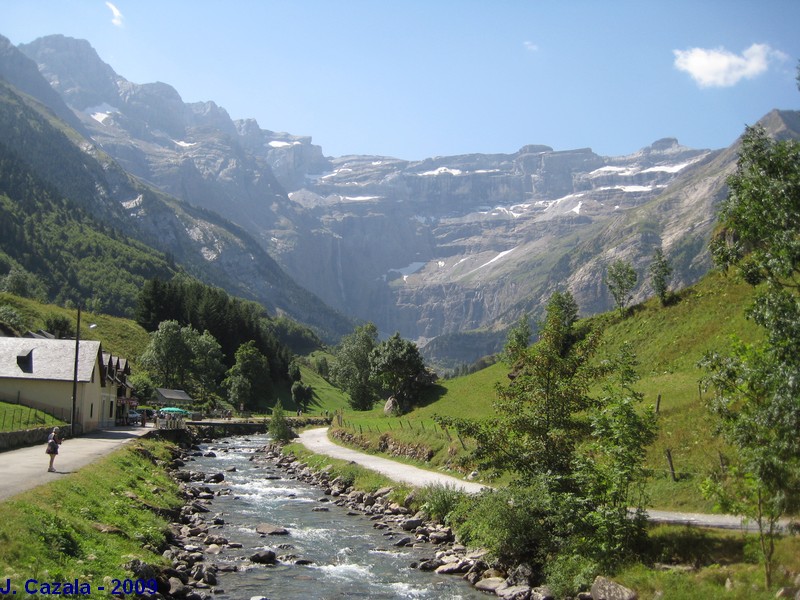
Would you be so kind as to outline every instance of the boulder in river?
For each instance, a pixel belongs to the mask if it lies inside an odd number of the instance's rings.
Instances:
[[[257,552],[250,556],[250,561],[254,563],[261,564],[275,564],[276,560],[276,555],[274,551],[270,550],[262,550]]]
[[[267,523],[260,523],[255,528],[256,532],[262,535],[288,535],[289,531],[285,528]]]

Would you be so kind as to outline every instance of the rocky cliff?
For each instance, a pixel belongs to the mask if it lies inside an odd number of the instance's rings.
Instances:
[[[457,340],[463,332],[485,332],[474,358],[502,341],[503,331],[524,312],[538,313],[553,289],[571,289],[585,315],[611,307],[604,283],[605,268],[619,256],[633,263],[639,275],[636,301],[652,294],[646,272],[655,247],[661,247],[675,269],[672,286],[694,283],[709,267],[707,244],[714,221],[715,205],[724,194],[725,177],[735,168],[736,147],[721,151],[690,149],[667,137],[629,156],[603,157],[586,148],[559,152],[545,145],[528,145],[511,154],[474,154],[413,161],[377,156],[326,157],[309,137],[263,130],[254,120],[232,121],[224,110],[212,102],[184,104],[175,90],[164,83],[136,85],[113,72],[85,42],[53,35],[19,47],[29,56],[100,147],[134,175],[189,203],[218,212],[248,231],[291,277],[335,309],[358,319],[373,321],[385,335],[396,331],[423,344],[437,337],[437,359],[446,364],[446,354],[466,359],[463,347],[450,353],[442,339]],[[797,136],[797,119],[790,113],[775,113],[784,131]],[[231,263],[231,277],[241,277]]]

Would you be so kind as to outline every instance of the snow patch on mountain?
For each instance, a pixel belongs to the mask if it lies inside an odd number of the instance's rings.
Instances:
[[[452,169],[448,167],[439,167],[439,168],[429,171],[418,173],[419,176],[436,176],[444,174],[448,174],[456,176],[462,175],[465,173],[459,169]]]
[[[106,120],[115,114],[119,114],[120,112],[116,107],[112,106],[107,103],[84,109],[84,114],[88,115],[100,124],[105,124]]]
[[[389,272],[385,278],[395,273],[400,274],[405,282],[408,278],[411,274],[412,275],[420,270],[424,267],[426,263],[422,262],[414,262],[409,265],[405,267],[393,269],[390,269]]]

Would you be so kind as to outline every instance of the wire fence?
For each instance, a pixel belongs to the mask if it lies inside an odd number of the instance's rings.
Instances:
[[[4,408],[0,407],[0,431],[13,431],[38,428],[46,426],[56,421],[52,416],[44,414],[31,407],[26,407],[22,407]]]
[[[407,431],[417,433],[424,433],[451,442],[456,438],[465,450],[466,446],[457,430],[443,427],[434,421],[427,422],[420,420],[414,421],[407,419],[386,420],[379,423],[358,423],[346,420],[342,414],[338,413],[334,416],[339,427],[358,433],[363,436],[365,432],[379,434]]]
[[[69,422],[70,418],[70,411],[66,409],[60,409],[33,401],[0,396],[0,421],[0,431],[13,431],[30,429]]]

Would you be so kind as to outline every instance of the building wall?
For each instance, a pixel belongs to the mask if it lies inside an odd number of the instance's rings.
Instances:
[[[0,396],[16,402],[17,397],[23,405],[26,400],[31,401],[34,406],[45,405],[58,411],[64,420],[68,422],[71,420],[72,402],[72,381],[60,381],[6,378],[0,378]],[[79,382],[77,388],[77,421],[82,427],[83,431],[90,431],[97,428],[101,421],[101,411],[103,407],[101,392],[100,378],[95,376],[91,382]],[[108,406],[106,402],[105,407],[107,412]]]

